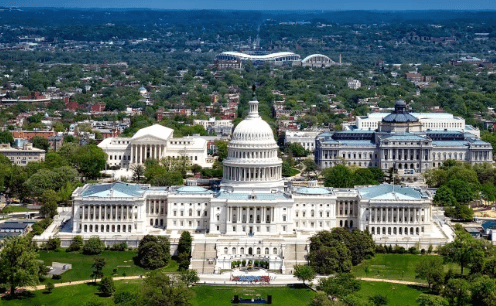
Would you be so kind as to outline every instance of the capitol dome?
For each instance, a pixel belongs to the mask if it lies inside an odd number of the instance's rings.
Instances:
[[[223,161],[224,167],[223,185],[240,185],[245,186],[252,185],[258,187],[279,185],[282,181],[282,161],[278,156],[278,147],[272,130],[268,123],[261,118],[258,112],[258,101],[249,101],[250,111],[247,117],[243,121],[239,123],[235,129],[231,140],[228,145],[228,157]]]

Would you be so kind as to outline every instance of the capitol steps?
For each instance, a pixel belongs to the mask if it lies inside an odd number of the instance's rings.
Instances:
[[[192,251],[191,268],[197,270],[198,273],[213,273],[215,266],[215,259],[217,255],[215,248],[215,243],[194,243]]]
[[[308,253],[306,249],[305,248],[306,244],[288,244],[285,249],[284,252],[284,263],[286,274],[291,274],[293,269],[295,268],[292,267],[296,264],[307,264],[307,261],[306,256]]]

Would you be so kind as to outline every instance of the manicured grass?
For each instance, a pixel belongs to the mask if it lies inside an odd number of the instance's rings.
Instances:
[[[32,210],[22,206],[6,206],[2,211],[2,213],[6,214],[9,213],[28,212],[34,211]]]
[[[26,295],[21,298],[13,300],[6,300],[4,297],[1,301],[2,305],[11,306],[51,305],[64,306],[78,306],[83,305],[88,301],[92,300],[104,302],[107,305],[114,305],[112,298],[106,297],[100,297],[98,293],[98,287],[92,283],[90,284],[86,284],[66,286],[53,289],[52,293],[48,294],[41,290],[26,294]],[[115,281],[116,291],[133,291],[137,292],[141,283],[141,280],[125,280],[121,281]]]
[[[371,282],[361,281],[361,289],[354,295],[367,299],[377,294],[381,294],[387,297],[388,301],[388,305],[417,306],[416,300],[418,296],[422,293],[427,293],[428,289],[426,288],[407,285],[394,284],[390,283],[380,282]]]
[[[237,295],[241,298],[255,298],[259,296],[266,299],[268,294],[272,295],[272,305],[279,306],[308,306],[314,296],[314,292],[309,289],[300,289],[285,287],[226,287],[204,286],[196,286],[192,288],[196,294],[196,297],[192,304],[196,306],[225,305],[230,305],[234,295]]]
[[[376,254],[371,260],[365,260],[360,264],[352,268],[353,274],[358,277],[363,277],[385,279],[402,280],[416,282],[425,282],[422,280],[415,278],[415,269],[418,263],[428,256],[438,256],[436,255],[423,255],[401,254]],[[458,265],[454,264],[446,264],[445,267],[446,272],[451,267],[455,273],[460,273],[460,269]],[[368,267],[368,272],[366,272],[366,267]]]
[[[64,282],[90,279],[90,276],[93,270],[92,267],[95,256],[87,255],[77,252],[66,253],[65,250],[61,252],[49,251],[39,251],[39,259],[44,261],[45,264],[49,266],[54,262],[68,263],[72,264],[72,269],[62,274],[62,280],[53,280],[53,282]],[[134,264],[133,258],[137,255],[136,251],[125,251],[121,252],[117,251],[105,251],[98,255],[105,259],[106,263],[103,271],[106,276],[112,274],[114,269],[117,269],[117,273],[113,276],[123,276],[123,274],[128,276],[145,274],[147,270]],[[170,272],[176,272],[178,268],[177,262],[171,259],[169,266],[165,268],[165,271]]]
[[[225,287],[203,286],[196,286],[192,288],[195,293],[195,297],[192,303],[195,306],[230,305],[232,296],[237,294],[241,297],[248,298],[260,296],[266,298],[269,293],[273,296],[273,305],[278,306],[308,306],[314,295],[313,291],[306,289],[295,289],[287,287]],[[8,300],[2,299],[2,305],[11,306],[34,305],[41,305],[74,306],[83,305],[86,301],[93,300],[103,301],[106,305],[114,305],[112,298],[102,297],[98,296],[98,287],[92,284],[82,284],[55,288],[51,294],[44,293],[42,290],[31,293],[20,299],[12,300]],[[141,284],[141,280],[124,280],[122,281],[115,281],[116,291],[131,291],[138,292]]]

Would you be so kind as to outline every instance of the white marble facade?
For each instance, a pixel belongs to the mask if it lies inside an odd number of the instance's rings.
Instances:
[[[277,146],[270,126],[258,116],[258,102],[252,100],[248,117],[238,125],[228,146],[228,156],[224,161],[224,177],[218,190],[210,190],[193,184],[180,187],[155,187],[127,183],[89,184],[74,191],[73,198],[72,233],[90,237],[96,235],[109,240],[121,237],[140,239],[143,235],[156,232],[175,233],[187,230],[202,236],[196,237],[194,250],[204,250],[193,255],[192,267],[205,269],[205,261],[210,262],[214,270],[229,269],[232,261],[242,259],[256,259],[268,261],[271,269],[280,269],[289,273],[293,265],[304,261],[304,255],[308,253],[308,236],[319,231],[340,227],[369,230],[377,241],[387,240],[389,244],[423,242],[442,244],[444,240],[432,233],[431,208],[432,195],[429,191],[408,187],[383,185],[343,189],[323,188],[311,183],[306,187],[294,187],[282,178],[281,160],[277,155]]]

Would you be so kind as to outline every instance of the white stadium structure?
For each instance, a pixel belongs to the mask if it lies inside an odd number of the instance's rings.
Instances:
[[[328,56],[320,54],[313,54],[304,58],[301,62],[302,66],[319,67],[328,67],[332,65],[336,64],[333,60],[328,57]]]
[[[243,62],[250,61],[256,64],[260,64],[269,63],[276,66],[291,65],[298,66],[298,65],[314,67],[328,67],[336,63],[326,55],[318,54],[310,55],[301,60],[300,55],[290,52],[280,52],[268,54],[249,54],[240,52],[230,51],[228,52],[222,52],[215,57],[214,63],[218,68],[223,69],[227,68],[234,69],[240,69]]]

